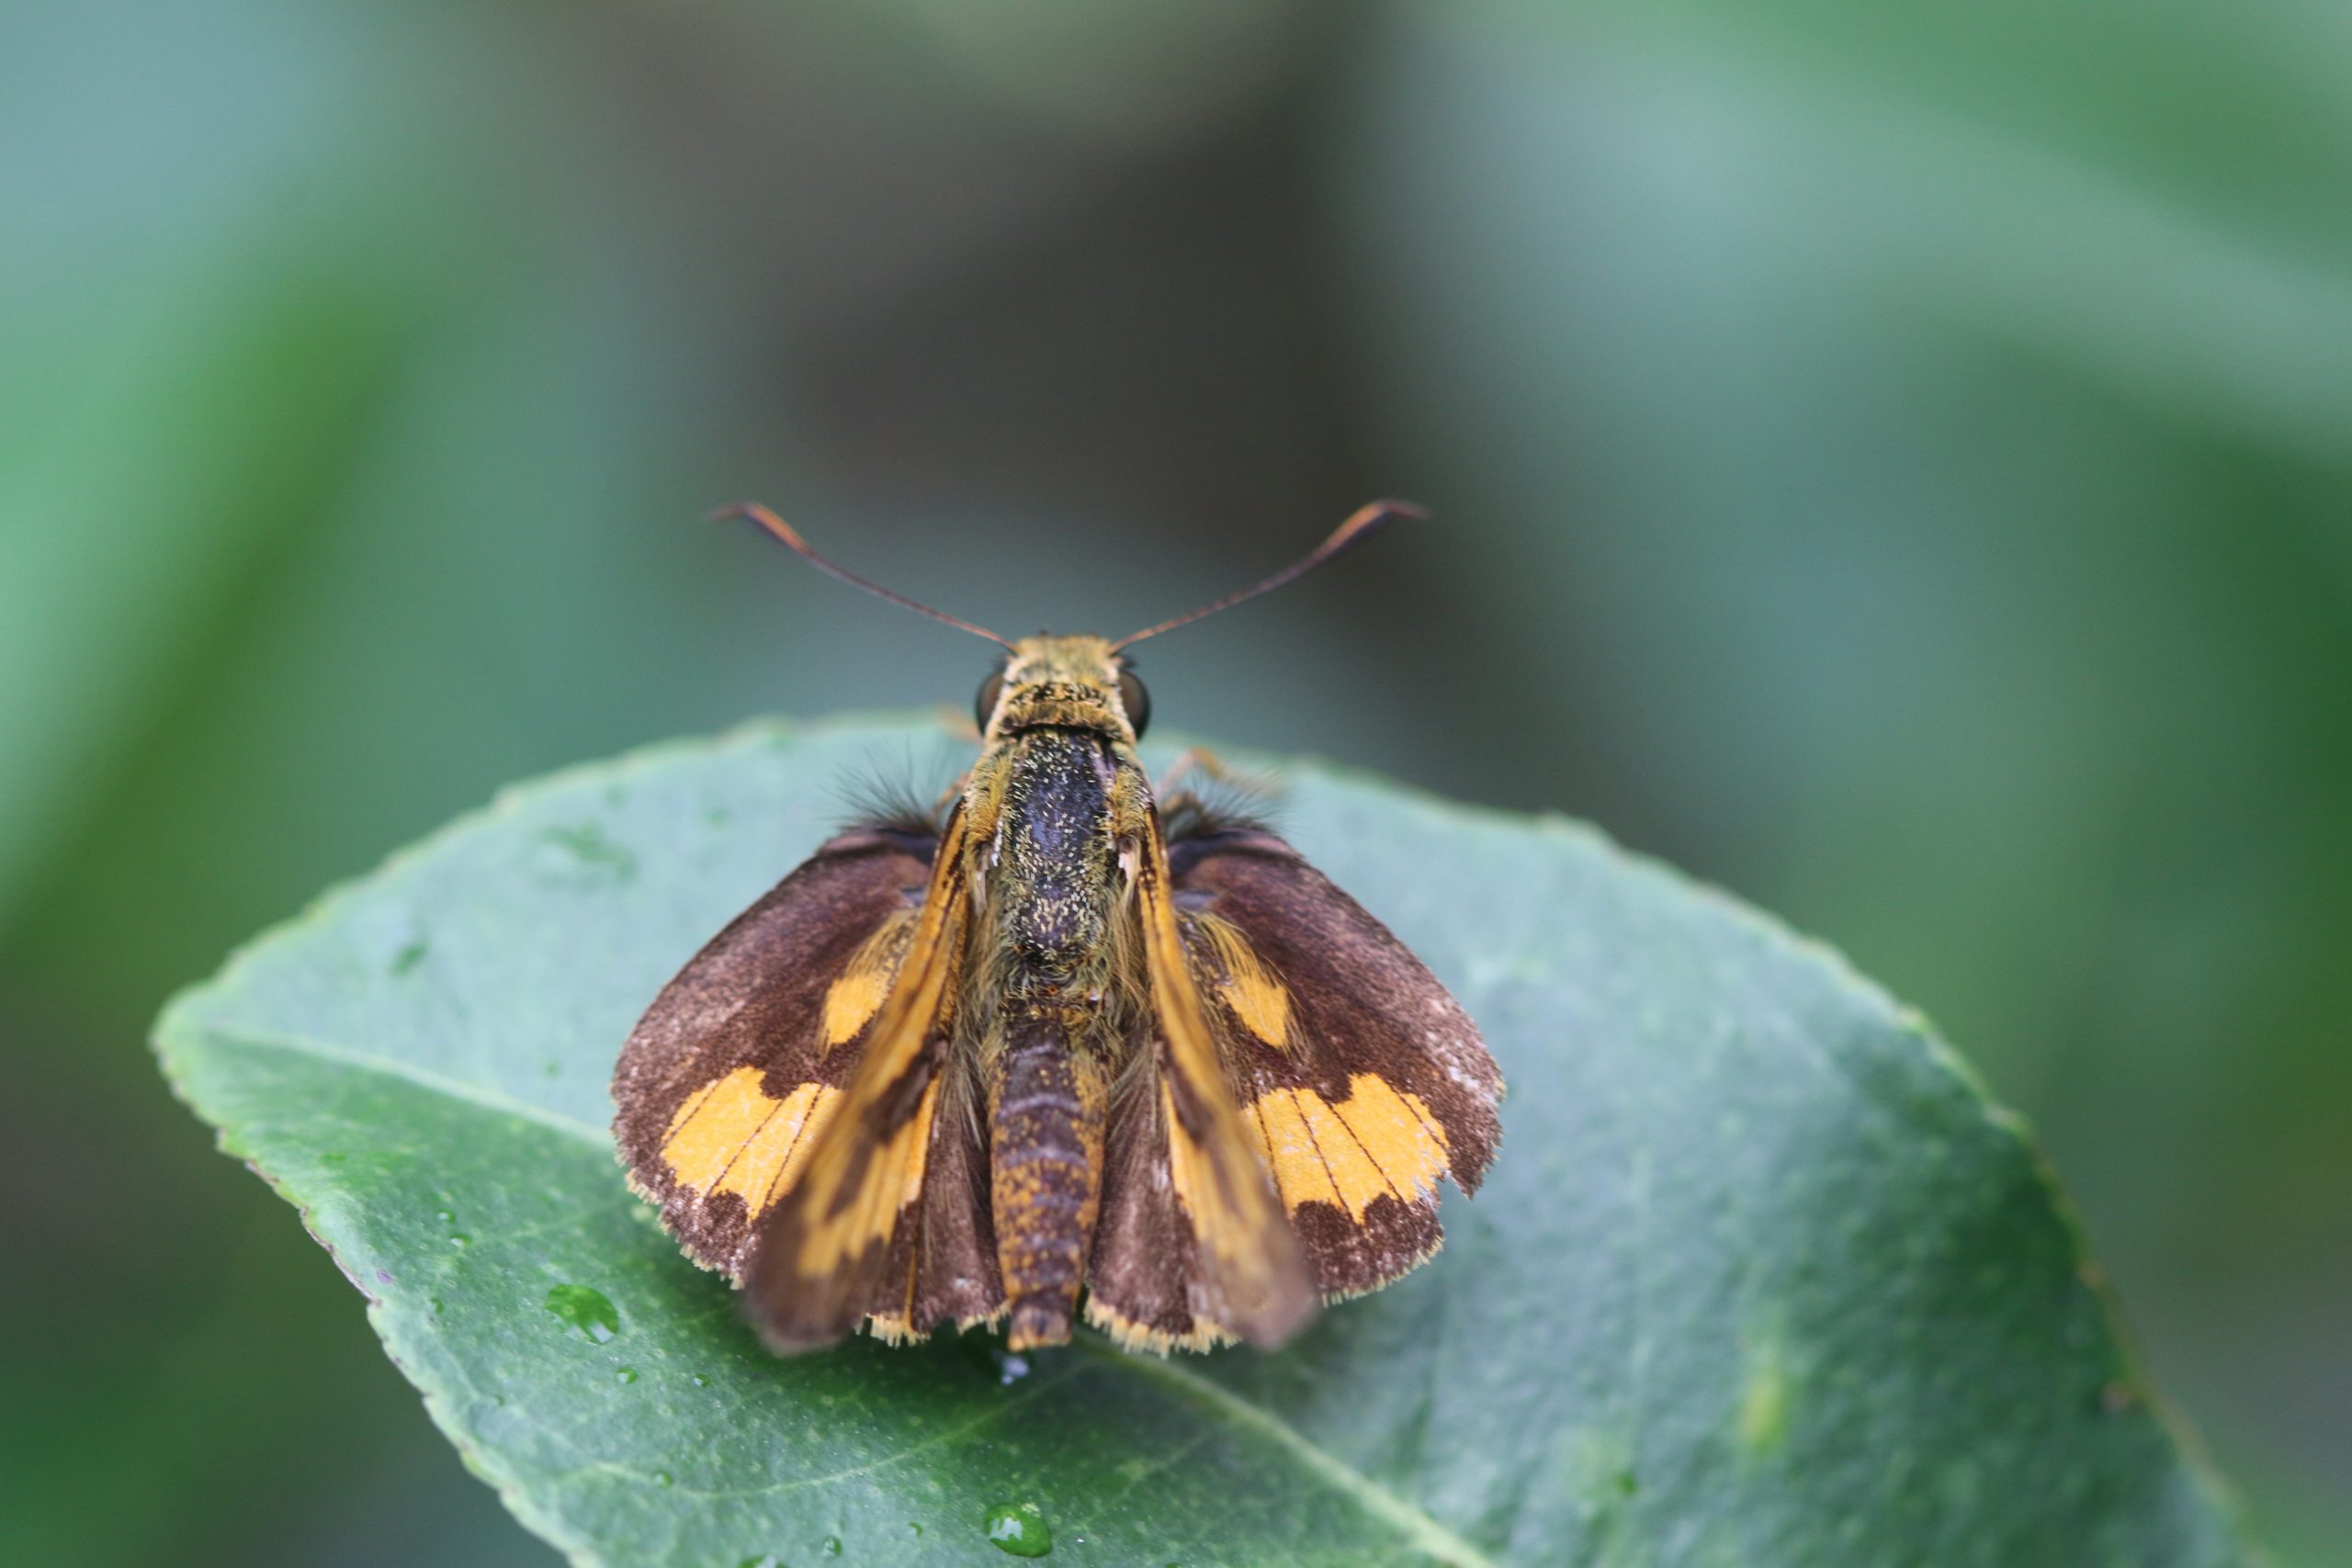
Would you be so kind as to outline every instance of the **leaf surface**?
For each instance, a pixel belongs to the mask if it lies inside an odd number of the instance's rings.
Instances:
[[[166,1011],[158,1045],[179,1091],[292,1202],[368,1299],[371,1320],[437,1422],[525,1523],[583,1563],[988,1562],[1008,1509],[1046,1527],[1057,1557],[1110,1563],[2079,1564],[2186,1568],[2243,1561],[2212,1486],[2184,1457],[2116,1335],[2070,1216],[2030,1145],[1921,1023],[1820,947],[1575,825],[1460,808],[1312,764],[1284,767],[1283,832],[1418,951],[1480,1021],[1510,1083],[1501,1154],[1477,1202],[1449,1197],[1445,1252],[1389,1291],[1333,1308],[1291,1349],[1157,1360],[1122,1356],[1099,1339],[1008,1363],[982,1335],[778,1360],[760,1350],[722,1281],[695,1270],[626,1190],[607,1137],[606,1074],[639,1010],[709,934],[808,853],[839,817],[841,781],[941,743],[927,726],[866,719],[810,727],[759,726],[523,785],[256,943]]]

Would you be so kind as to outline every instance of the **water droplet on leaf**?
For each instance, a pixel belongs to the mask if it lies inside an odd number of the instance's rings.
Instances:
[[[964,1359],[977,1371],[1002,1384],[1009,1384],[1026,1375],[1031,1367],[1025,1357],[1006,1351],[1000,1342],[992,1342],[984,1335],[968,1335],[959,1337],[957,1348]]]
[[[542,832],[531,853],[531,868],[536,880],[544,886],[582,890],[623,887],[636,881],[639,870],[638,858],[630,849],[608,838],[600,825],[591,822],[574,826],[553,828]]]
[[[594,1343],[609,1342],[619,1332],[620,1321],[616,1309],[607,1297],[591,1287],[561,1283],[549,1289],[544,1302],[546,1310]]]
[[[633,1383],[638,1380],[639,1374],[635,1369],[624,1366],[616,1371],[616,1381],[624,1385]]]
[[[1051,1551],[1051,1533],[1040,1509],[1035,1503],[1011,1504],[1001,1504],[989,1509],[983,1519],[987,1539],[1007,1554],[1030,1558],[1045,1556]]]

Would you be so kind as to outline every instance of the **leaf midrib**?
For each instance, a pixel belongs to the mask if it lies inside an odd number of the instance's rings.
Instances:
[[[1411,1547],[1455,1568],[1499,1568],[1496,1562],[1417,1505],[1395,1494],[1320,1447],[1277,1416],[1197,1372],[1169,1360],[1129,1356],[1087,1331],[1074,1340],[1072,1348],[1102,1365],[1175,1392],[1238,1430],[1256,1436],[1291,1455],[1307,1474],[1341,1494],[1373,1517],[1398,1531]],[[158,1032],[167,1060],[176,1056],[183,1026],[218,1045],[283,1051],[391,1077],[459,1101],[549,1129],[579,1141],[609,1148],[609,1132],[505,1093],[393,1059],[352,1050],[311,1036],[275,1032],[233,1032],[213,1021],[168,1020]]]

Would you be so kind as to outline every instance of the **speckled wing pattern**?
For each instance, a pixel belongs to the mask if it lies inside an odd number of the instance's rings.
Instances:
[[[1497,1148],[1502,1078],[1472,1020],[1419,960],[1377,920],[1278,838],[1257,829],[1210,830],[1171,844],[1170,862],[1196,981],[1217,1029],[1229,1078],[1323,1295],[1335,1299],[1373,1290],[1426,1260],[1442,1241],[1437,1213],[1441,1177],[1474,1193]]]

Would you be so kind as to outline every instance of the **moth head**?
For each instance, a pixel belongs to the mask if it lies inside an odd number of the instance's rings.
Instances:
[[[1140,739],[1149,719],[1149,694],[1130,665],[1108,639],[1092,636],[1058,637],[1042,634],[1018,640],[1004,660],[984,680],[976,699],[976,719],[989,739],[1027,728],[1047,727],[1091,729],[1129,743]]]

